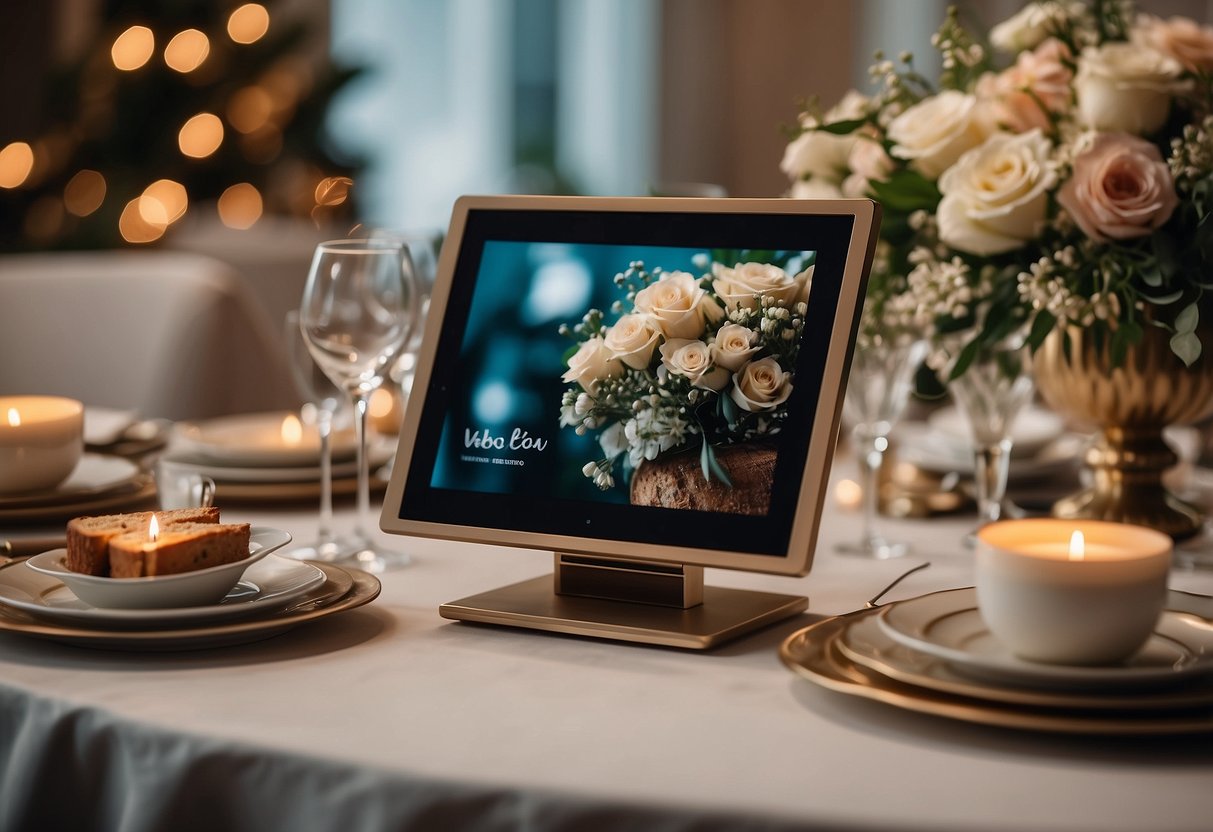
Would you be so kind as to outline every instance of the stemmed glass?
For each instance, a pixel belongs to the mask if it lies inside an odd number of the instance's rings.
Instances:
[[[350,557],[368,571],[377,572],[409,563],[407,554],[384,549],[373,541],[370,534],[369,479],[367,423],[370,394],[379,386],[409,340],[418,314],[418,293],[408,252],[402,245],[394,241],[361,239],[322,243],[316,248],[300,308],[300,328],[311,354],[324,373],[352,398],[356,416],[358,487],[358,515],[352,539],[357,548]]]
[[[978,519],[977,529],[1002,517],[1004,513],[1012,444],[1011,431],[1016,418],[1033,396],[1034,384],[1027,365],[1029,360],[1028,352],[1021,339],[1011,339],[980,350],[965,371],[949,383],[949,388],[969,427],[975,455],[975,478]],[[965,538],[970,545],[976,544],[975,531]]]
[[[927,354],[929,347],[927,340],[908,337],[890,340],[876,337],[871,344],[856,348],[844,400],[844,416],[852,425],[852,432],[860,465],[863,511],[861,537],[857,542],[837,545],[837,552],[879,559],[899,557],[909,552],[908,544],[888,541],[876,531],[876,519],[879,494],[878,473],[888,444],[888,435],[906,407],[914,373]]]
[[[413,264],[414,276],[419,295],[417,304],[418,314],[417,324],[404,350],[389,374],[391,381],[395,383],[406,400],[411,391],[418,356],[424,332],[424,325],[437,272],[437,252],[439,236],[435,233],[418,232],[402,232],[378,229],[371,232],[371,238],[375,240],[382,239],[401,244],[407,251]]]
[[[333,534],[332,473],[332,435],[334,419],[345,395],[321,369],[313,358],[301,330],[299,311],[293,310],[285,315],[285,335],[291,371],[296,388],[313,411],[320,442],[320,501],[318,530],[315,542],[290,549],[286,554],[294,558],[333,561],[342,557],[342,545]]]

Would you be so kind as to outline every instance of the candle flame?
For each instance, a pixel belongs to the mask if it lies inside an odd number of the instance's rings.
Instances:
[[[148,534],[149,542],[154,542],[157,540],[159,533],[159,525],[155,514],[153,513],[150,520]]]
[[[284,443],[291,446],[296,446],[302,441],[303,435],[303,430],[301,421],[293,414],[288,414],[284,419],[281,426],[281,436]]]
[[[1069,560],[1074,561],[1080,561],[1085,559],[1085,541],[1083,533],[1076,529],[1072,534],[1069,547]]]
[[[16,408],[10,407],[7,412],[7,421],[10,426],[16,427],[21,425],[21,420],[20,415]]]

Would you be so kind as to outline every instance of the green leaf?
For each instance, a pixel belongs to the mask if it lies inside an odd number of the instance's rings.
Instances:
[[[1178,334],[1188,334],[1194,332],[1199,322],[1199,311],[1196,303],[1191,303],[1179,312],[1175,320],[1175,329]]]
[[[852,119],[829,123],[815,128],[817,131],[840,135],[845,135],[850,134],[862,127],[867,123],[867,119]]]
[[[737,422],[739,415],[739,409],[731,396],[722,392],[718,398],[720,411],[727,424],[730,429],[734,428]]]
[[[1057,324],[1057,319],[1051,312],[1041,311],[1036,315],[1027,339],[1028,344],[1033,354],[1039,349],[1045,339]]]
[[[1202,349],[1201,342],[1194,332],[1179,332],[1171,338],[1170,345],[1172,350],[1187,366],[1191,366],[1200,356]]]
[[[1167,294],[1154,296],[1142,293],[1140,297],[1144,300],[1152,304],[1160,306],[1171,304],[1180,299],[1185,291],[1181,289]]]
[[[977,340],[972,340],[960,352],[948,378],[949,382],[957,378],[964,373],[974,360],[981,346]]]
[[[706,482],[710,482],[713,475],[722,483],[729,488],[733,487],[727,472],[720,464],[710,443],[705,438],[701,446],[701,469]]]
[[[1156,288],[1162,285],[1163,281],[1163,276],[1160,265],[1155,263],[1144,267],[1140,272],[1142,279],[1148,286]]]
[[[921,209],[934,210],[942,197],[936,185],[917,172],[907,169],[895,170],[884,182],[874,180],[869,183],[872,190],[880,202],[891,210],[906,213]]]

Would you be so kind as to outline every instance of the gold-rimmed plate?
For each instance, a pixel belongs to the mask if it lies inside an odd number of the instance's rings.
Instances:
[[[897,681],[941,692],[1005,704],[1104,711],[1156,711],[1189,709],[1203,707],[1213,708],[1213,682],[1200,683],[1143,690],[1139,692],[1039,689],[988,682],[960,673],[948,662],[899,643],[886,634],[873,615],[857,619],[839,633],[834,645],[842,655],[858,666]]]
[[[59,521],[65,521],[78,516],[112,513],[119,510],[130,511],[145,507],[152,508],[157,493],[156,486],[151,474],[141,473],[128,484],[118,489],[69,501],[45,505],[33,505],[9,508],[0,508],[0,523],[7,525],[37,524],[42,525]]]
[[[838,650],[837,638],[856,620],[879,613],[878,608],[825,619],[792,634],[780,646],[780,658],[794,673],[820,686],[839,693],[885,703],[906,710],[962,721],[1008,728],[1075,734],[1104,735],[1166,735],[1213,732],[1213,709],[1133,713],[1022,706],[971,698],[903,683],[857,665]]]
[[[9,632],[88,648],[133,651],[170,651],[214,648],[253,642],[276,636],[302,624],[362,606],[374,600],[381,591],[380,581],[374,576],[361,570],[312,561],[327,577],[323,584],[299,597],[283,608],[254,618],[197,626],[158,630],[135,630],[111,629],[45,622],[12,608],[0,608],[0,633]],[[20,560],[4,566],[0,570],[22,566]]]

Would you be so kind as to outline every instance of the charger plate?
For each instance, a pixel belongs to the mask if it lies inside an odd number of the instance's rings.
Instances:
[[[883,607],[825,619],[790,635],[780,647],[780,659],[794,673],[832,691],[884,703],[907,710],[968,722],[1008,728],[1072,734],[1105,735],[1169,735],[1213,732],[1213,709],[1132,713],[1024,706],[993,702],[921,687],[894,680],[856,664],[838,650],[838,639],[855,622],[877,615]]]
[[[325,574],[325,582],[296,599],[284,608],[253,618],[218,624],[157,630],[123,630],[44,622],[15,609],[0,606],[0,633],[7,632],[47,639],[76,646],[123,651],[172,651],[214,648],[253,642],[276,636],[302,624],[362,606],[374,600],[381,591],[380,580],[363,570],[310,561]],[[18,560],[0,567],[0,571],[25,566]]]

